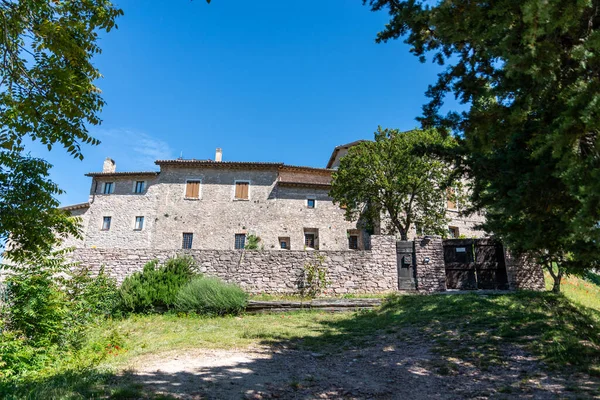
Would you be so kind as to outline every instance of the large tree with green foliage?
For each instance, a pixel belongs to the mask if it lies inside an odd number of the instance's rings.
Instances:
[[[432,146],[450,149],[457,143],[450,137],[444,137],[435,130],[415,130],[403,132],[393,129],[383,129],[379,127],[372,142],[363,142],[350,148],[348,154],[342,158],[338,170],[333,173],[332,187],[330,193],[335,202],[345,206],[345,215],[348,220],[365,219],[372,222],[378,219],[383,213],[390,223],[390,231],[399,234],[402,240],[406,240],[409,231],[415,223],[426,232],[445,235],[447,231],[447,200],[445,188],[452,184],[454,173],[450,164],[429,154],[417,154],[416,150],[423,146]]]
[[[104,104],[95,81],[102,76],[92,62],[92,57],[101,52],[97,42],[99,31],[110,31],[115,25],[115,18],[123,13],[106,0],[0,0],[0,239],[6,240],[10,233],[14,251],[9,256],[19,258],[27,254],[45,251],[55,244],[55,233],[59,236],[73,233],[76,227],[66,214],[56,210],[57,203],[54,198],[61,190],[48,179],[49,163],[25,155],[24,143],[28,140],[39,141],[50,149],[59,145],[75,158],[82,159],[81,145],[100,143],[89,135],[87,126],[101,123],[98,115]]]
[[[461,138],[461,168],[474,182],[473,205],[487,210],[487,226],[515,250],[532,253],[555,277],[555,291],[560,290],[560,277],[565,272],[580,272],[595,265],[600,257],[600,50],[600,33],[596,28],[600,22],[600,0],[542,2],[538,0],[500,1],[441,0],[433,3],[413,0],[364,0],[374,11],[388,9],[390,21],[375,39],[380,43],[402,37],[412,46],[411,51],[423,61],[429,53],[434,61],[447,66],[427,92],[430,102],[424,106],[423,125],[452,132]],[[466,111],[441,114],[440,110],[449,92],[466,105]],[[557,275],[551,268],[557,264],[559,268]]]

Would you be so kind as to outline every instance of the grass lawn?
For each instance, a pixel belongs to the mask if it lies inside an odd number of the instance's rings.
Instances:
[[[563,284],[564,295],[524,292],[499,295],[469,295],[391,296],[380,309],[355,313],[298,312],[283,314],[246,315],[238,317],[207,318],[165,315],[133,316],[123,320],[108,321],[90,330],[89,343],[97,342],[98,337],[113,336],[116,348],[101,365],[84,368],[85,362],[77,357],[43,373],[26,378],[17,384],[9,383],[0,388],[5,397],[53,398],[132,397],[140,394],[141,388],[114,386],[113,381],[114,371],[127,366],[140,357],[172,350],[207,348],[242,349],[265,344],[289,348],[306,349],[328,355],[356,346],[363,346],[378,335],[405,339],[407,331],[434,342],[433,350],[444,359],[456,359],[483,369],[503,365],[504,349],[507,344],[519,346],[539,358],[548,368],[565,374],[581,372],[600,377],[600,287],[590,282],[575,278],[567,278]],[[443,365],[439,370],[449,374],[452,365]],[[93,351],[93,344],[84,351]]]

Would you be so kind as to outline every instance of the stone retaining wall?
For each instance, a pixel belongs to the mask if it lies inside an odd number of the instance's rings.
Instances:
[[[245,290],[252,293],[266,292],[271,293],[296,293],[303,284],[303,268],[306,263],[316,261],[318,254],[324,257],[324,265],[328,270],[328,277],[333,283],[326,291],[334,294],[353,293],[378,293],[396,291],[398,284],[396,261],[395,238],[391,236],[380,236],[376,235],[371,237],[371,251],[296,251],[274,250],[253,251],[227,250],[181,250],[175,251],[147,249],[76,249],[71,255],[71,260],[76,261],[96,272],[103,266],[107,274],[117,279],[119,283],[127,276],[141,270],[146,263],[155,259],[163,261],[178,254],[188,254],[196,260],[202,273],[239,284]]]
[[[297,293],[304,284],[304,265],[308,262],[315,262],[320,254],[324,259],[323,265],[328,269],[328,278],[333,284],[326,290],[330,294],[359,293],[384,293],[398,290],[398,272],[396,250],[396,240],[393,236],[373,235],[371,239],[371,251],[299,251],[269,250],[255,251],[233,250],[100,249],[88,248],[78,249],[71,253],[71,259],[96,272],[103,266],[108,274],[121,283],[125,277],[141,270],[146,263],[152,260],[164,261],[178,254],[188,254],[195,259],[202,273],[239,284],[245,290],[252,293]],[[415,266],[416,291],[420,293],[446,291],[446,278],[442,238],[434,237],[426,239],[418,239],[415,243]],[[505,259],[510,289],[544,290],[544,278],[541,268],[522,257],[517,259],[507,252]]]

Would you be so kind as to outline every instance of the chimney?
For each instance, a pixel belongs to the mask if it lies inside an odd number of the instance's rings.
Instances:
[[[116,164],[114,160],[108,157],[104,160],[102,172],[105,173],[114,173],[116,170]]]
[[[220,148],[216,148],[215,161],[216,162],[221,162],[222,160],[222,149]]]

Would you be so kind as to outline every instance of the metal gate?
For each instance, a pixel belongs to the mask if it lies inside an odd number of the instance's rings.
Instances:
[[[490,239],[449,239],[443,241],[446,276],[446,289],[472,290],[477,289],[508,289],[508,281],[502,244],[498,241]]]
[[[415,277],[415,271],[416,259],[415,254],[414,241],[398,241],[396,244],[397,264],[398,272],[398,290],[416,290]]]

